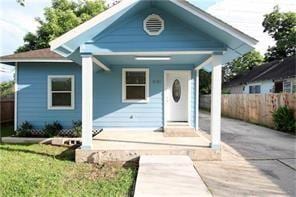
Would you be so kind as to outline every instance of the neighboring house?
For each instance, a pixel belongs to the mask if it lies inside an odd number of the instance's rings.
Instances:
[[[82,120],[82,149],[92,149],[92,129],[133,129],[139,132],[144,129],[154,130],[166,128],[172,122],[182,124],[186,123],[188,127],[198,129],[198,95],[199,71],[202,67],[209,66],[212,70],[212,100],[214,105],[211,118],[212,148],[220,148],[220,110],[222,65],[252,50],[257,41],[227,24],[185,1],[176,0],[160,1],[155,0],[135,1],[125,0],[51,42],[51,49],[43,49],[5,56],[1,57],[1,63],[16,65],[16,81],[17,85],[15,125],[16,129],[23,121],[29,121],[36,127],[42,128],[45,122],[51,122],[57,120],[65,127],[70,127],[73,120]]]
[[[292,56],[282,60],[278,60],[268,63],[263,64],[243,74],[239,75],[229,82],[224,84],[224,89],[232,94],[248,94],[271,93],[279,93],[283,92],[288,93],[296,93],[296,56]]]

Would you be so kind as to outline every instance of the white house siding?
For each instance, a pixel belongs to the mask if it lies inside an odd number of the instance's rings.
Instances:
[[[243,89],[243,93],[248,94],[249,92],[249,87],[252,86],[256,85],[260,85],[261,89],[261,92],[259,92],[263,94],[266,93],[271,93],[273,90],[274,84],[273,80],[267,80],[265,81],[250,83],[246,85],[245,86],[244,91]]]
[[[226,91],[227,91],[231,94],[242,94],[244,90],[244,86],[242,85],[238,85],[240,86],[235,86],[227,88],[226,87]]]

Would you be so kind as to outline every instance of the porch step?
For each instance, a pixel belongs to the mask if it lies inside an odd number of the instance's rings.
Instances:
[[[194,128],[189,126],[190,125],[176,124],[168,124],[164,129],[164,136],[167,137],[198,137],[198,134],[196,133]]]

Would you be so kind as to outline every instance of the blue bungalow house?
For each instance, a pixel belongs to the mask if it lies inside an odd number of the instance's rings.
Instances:
[[[183,0],[124,0],[88,21],[50,42],[51,48],[10,55],[1,57],[1,62],[16,65],[16,102],[15,129],[24,121],[30,121],[37,127],[41,127],[47,122],[58,120],[65,127],[70,127],[73,120],[82,120],[82,149],[89,150],[93,148],[92,129],[103,129],[107,131],[113,129],[129,129],[137,131],[166,129],[168,126],[180,123],[191,129],[198,129],[198,110],[199,70],[204,67],[212,73],[211,148],[216,149],[220,147],[220,105],[221,93],[222,65],[252,50],[258,41],[189,3]]]

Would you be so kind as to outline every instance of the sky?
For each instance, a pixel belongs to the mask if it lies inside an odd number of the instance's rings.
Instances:
[[[255,49],[259,51],[263,54],[265,53],[268,47],[274,44],[272,38],[265,33],[263,33],[263,28],[261,24],[262,23],[264,14],[271,12],[275,5],[279,5],[281,11],[296,11],[296,0],[188,0],[193,4],[221,19],[227,23],[259,40],[259,43]],[[23,44],[23,36],[28,32],[35,32],[39,24],[35,20],[36,17],[42,17],[43,11],[44,8],[50,6],[52,0],[25,0],[26,3],[24,7],[16,3],[16,0],[0,0],[0,56],[11,54],[21,45]],[[0,63],[0,82],[12,79],[13,68],[1,65]]]

